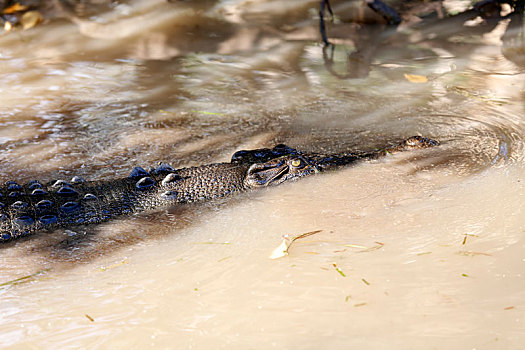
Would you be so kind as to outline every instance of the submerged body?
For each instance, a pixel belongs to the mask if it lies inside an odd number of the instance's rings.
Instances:
[[[165,163],[149,171],[136,167],[127,178],[105,181],[87,182],[76,176],[69,182],[60,180],[44,184],[35,180],[23,185],[8,180],[0,191],[0,242],[5,242],[41,231],[60,227],[65,228],[103,222],[119,216],[156,209],[178,204],[208,200],[227,196],[239,192],[282,183],[320,172],[350,164],[360,159],[373,159],[392,152],[431,147],[437,145],[437,141],[417,136],[407,139],[396,147],[363,154],[347,153],[334,155],[306,154],[284,145],[279,145],[271,149],[263,149],[240,151],[234,154],[230,163],[218,163],[189,168],[175,169]]]

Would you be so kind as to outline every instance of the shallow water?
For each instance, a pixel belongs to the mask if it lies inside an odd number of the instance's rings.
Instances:
[[[126,176],[132,167],[166,161],[177,167],[229,160],[235,150],[272,146],[278,142],[311,151],[371,150],[417,134],[441,140],[438,148],[402,154],[230,199],[130,217],[95,227],[45,233],[3,246],[0,256],[0,288],[0,346],[8,348],[236,348],[519,349],[525,338],[525,250],[523,124],[525,88],[523,26],[508,20],[465,28],[466,17],[433,21],[391,31],[378,24],[351,25],[347,19],[361,12],[359,2],[333,2],[338,21],[328,26],[329,39],[337,44],[334,52],[322,49],[317,31],[317,1],[222,1],[174,2],[138,0],[74,11],[67,6],[54,13],[46,24],[0,36],[0,166],[3,181],[64,178],[79,175],[90,180]],[[275,260],[267,258],[285,234],[294,235],[315,230],[323,231],[294,243],[288,256]],[[426,76],[427,83],[411,83],[404,74]]]

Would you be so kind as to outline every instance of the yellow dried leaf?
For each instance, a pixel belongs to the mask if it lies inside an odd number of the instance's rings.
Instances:
[[[288,251],[291,245],[295,240],[304,238],[320,232],[323,230],[316,230],[314,231],[308,232],[292,237],[288,235],[284,235],[281,244],[275,249],[273,251],[269,257],[271,259],[276,259],[288,255]]]
[[[16,3],[6,8],[1,12],[4,14],[11,14],[17,12],[23,11],[27,9],[28,7],[24,5],[20,5],[19,3]]]
[[[404,77],[410,82],[415,83],[424,83],[428,82],[428,81],[427,77],[421,75],[405,74],[404,73]]]
[[[276,259],[288,255],[288,249],[292,241],[291,240],[288,236],[283,236],[283,239],[280,245],[276,248],[274,250],[270,255],[269,258],[272,259]]]
[[[43,17],[40,12],[36,11],[29,11],[25,13],[21,17],[20,21],[22,25],[24,30],[30,29],[40,23],[43,19]]]

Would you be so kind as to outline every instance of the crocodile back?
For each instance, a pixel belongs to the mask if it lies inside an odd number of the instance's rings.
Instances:
[[[248,166],[228,163],[220,163],[174,170],[168,165],[163,164],[149,172],[141,168],[135,168],[128,177],[106,181],[87,182],[77,177],[68,182],[61,180],[45,183],[34,181],[21,185],[13,181],[8,181],[0,189],[0,243],[16,238],[26,236],[38,231],[60,227],[68,228],[80,225],[95,224],[124,215],[156,209],[179,203],[194,202],[227,196],[232,193],[244,190],[243,180]]]

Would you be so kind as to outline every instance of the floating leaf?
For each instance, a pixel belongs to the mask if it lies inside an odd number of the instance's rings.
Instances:
[[[421,75],[405,74],[404,73],[404,77],[410,82],[415,83],[424,83],[428,82],[428,81],[427,77]]]
[[[20,21],[24,30],[30,29],[38,24],[42,21],[43,21],[43,17],[40,12],[36,11],[29,11],[25,13],[21,17]]]
[[[28,6],[22,5],[18,4],[20,3],[16,3],[6,8],[2,11],[2,14],[12,14],[16,12],[24,11],[28,9]]]
[[[308,232],[298,235],[294,237],[290,237],[289,235],[284,235],[281,243],[278,247],[273,250],[269,257],[271,259],[276,259],[288,255],[288,252],[291,245],[295,240],[307,237],[320,232],[323,230],[316,230],[314,231]]]

